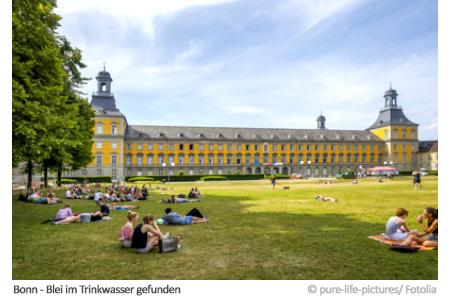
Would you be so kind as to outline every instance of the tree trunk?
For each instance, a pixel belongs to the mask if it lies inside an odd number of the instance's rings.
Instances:
[[[62,171],[62,167],[60,166],[58,166],[57,179],[57,183],[58,187],[61,187],[61,183]]]
[[[32,189],[32,179],[33,165],[32,161],[28,161],[27,164],[26,168],[27,176],[27,191],[30,193]]]
[[[44,188],[47,189],[48,187],[48,168],[47,163],[44,162]]]

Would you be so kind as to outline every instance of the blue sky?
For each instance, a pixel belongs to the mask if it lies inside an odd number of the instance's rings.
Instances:
[[[119,108],[126,116],[130,124],[293,128],[315,128],[315,119],[322,112],[327,119],[327,129],[365,129],[374,122],[383,103],[382,97],[390,82],[399,94],[398,102],[409,119],[420,124],[420,139],[437,139],[437,1],[397,0],[274,1],[260,0],[234,1],[230,0],[118,1],[59,0],[57,12],[62,16],[60,32],[67,36],[72,43],[83,51],[84,62],[88,65],[83,75],[94,78],[82,90],[89,95],[96,89],[95,76],[104,61],[114,80],[112,88]]]

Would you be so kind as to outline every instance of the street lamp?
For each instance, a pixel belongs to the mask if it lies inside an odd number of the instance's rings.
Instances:
[[[170,175],[171,171],[171,170],[169,167],[168,177],[168,181],[170,184],[170,177],[171,173]],[[170,165],[171,167],[175,167],[175,163],[173,162],[171,162]]]

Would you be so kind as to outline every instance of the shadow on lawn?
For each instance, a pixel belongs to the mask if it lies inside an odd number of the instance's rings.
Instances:
[[[155,202],[170,194],[151,193],[151,200],[140,202],[139,214],[152,213],[158,216],[169,206],[182,215],[195,206],[210,217],[210,223],[188,226],[161,226],[162,230],[184,235],[182,250],[176,253],[139,255],[120,248],[117,241],[118,230],[125,221],[125,213],[113,212],[111,221],[98,224],[87,224],[60,226],[40,225],[40,221],[53,215],[59,207],[53,206],[38,206],[17,202],[13,204],[13,279],[20,279],[437,279],[437,252],[405,254],[390,251],[386,246],[368,239],[368,235],[379,234],[385,224],[364,222],[351,215],[332,213],[321,214],[318,207],[309,208],[303,211],[297,207],[295,211],[279,211],[259,212],[250,210],[258,201],[258,197],[208,194],[201,202],[178,204],[160,204]],[[96,207],[91,201],[69,201],[77,211]],[[82,266],[90,266],[89,270]]]

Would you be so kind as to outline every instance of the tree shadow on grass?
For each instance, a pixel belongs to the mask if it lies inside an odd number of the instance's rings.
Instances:
[[[256,197],[208,194],[202,202],[177,204],[160,204],[153,200],[140,202],[139,214],[152,213],[158,217],[169,206],[182,214],[196,207],[209,216],[210,223],[187,226],[161,226],[161,230],[183,235],[182,250],[175,253],[138,255],[127,249],[120,248],[117,239],[119,227],[125,223],[125,214],[121,212],[112,212],[112,220],[108,222],[62,226],[40,225],[39,222],[58,208],[46,206],[37,208],[23,204],[14,204],[13,215],[13,279],[20,279],[437,279],[437,251],[404,254],[390,251],[387,246],[368,239],[368,235],[381,233],[385,224],[361,221],[350,215],[309,210],[305,211],[277,211],[275,206],[269,211],[253,211],[253,204],[258,203]],[[90,208],[93,204],[85,200],[73,204],[77,210]]]

